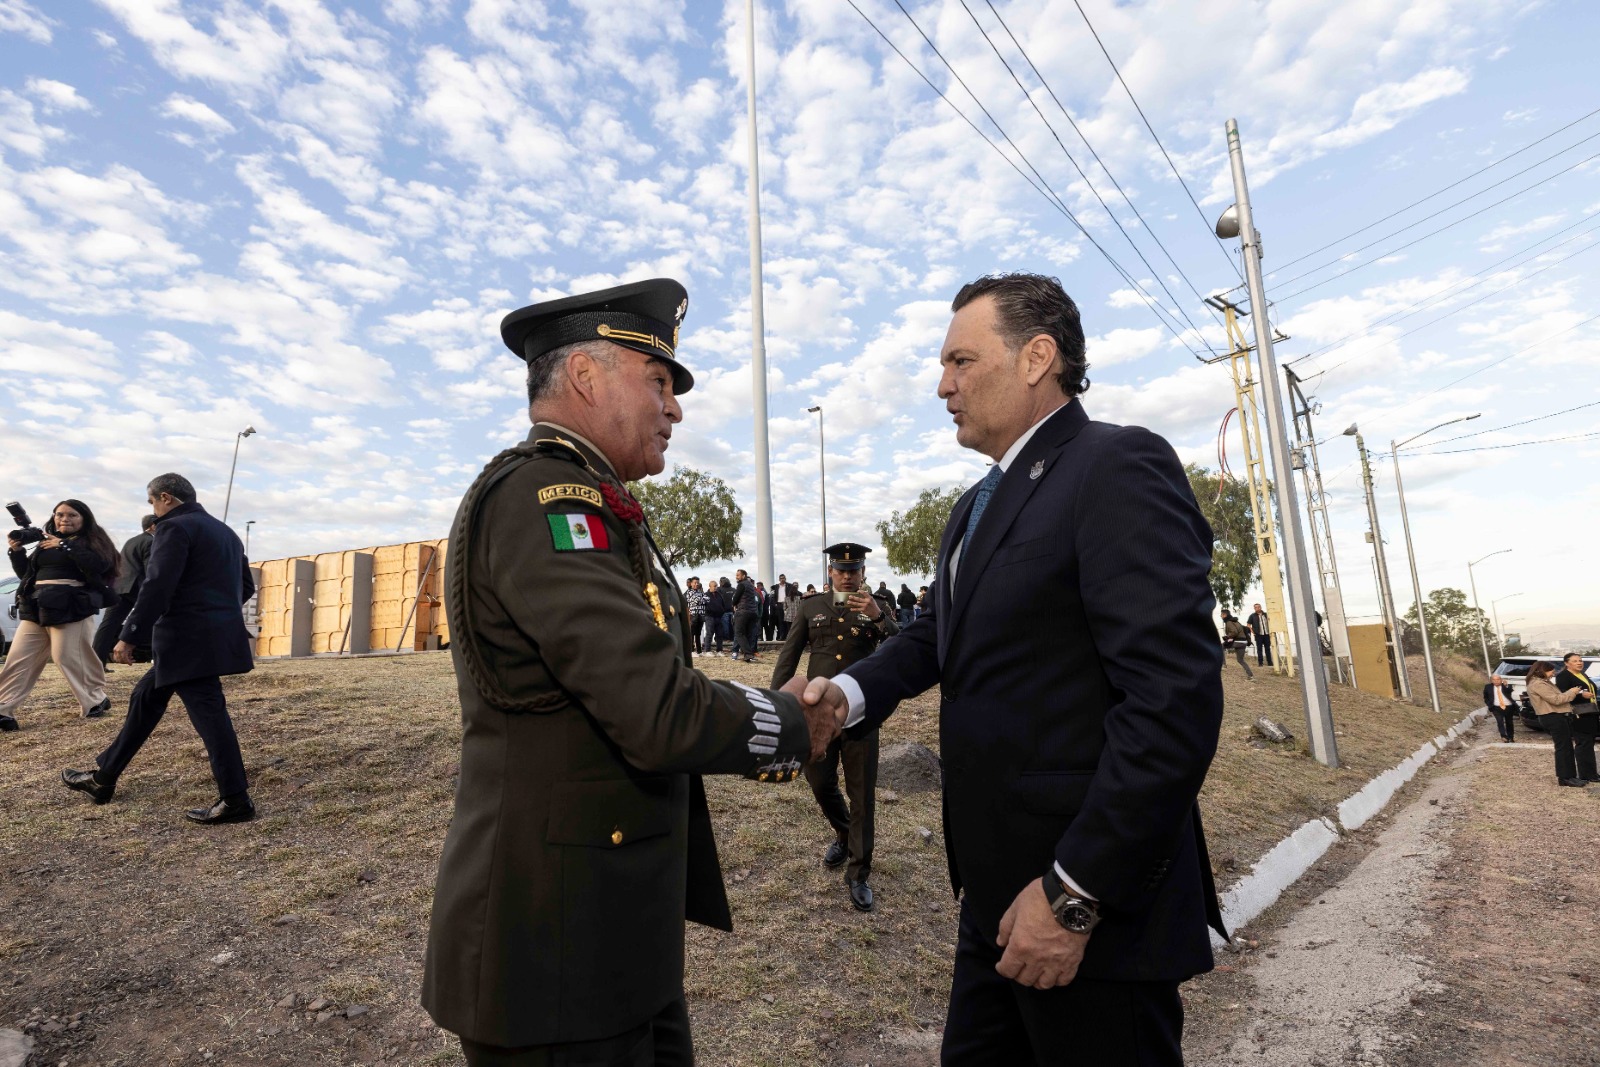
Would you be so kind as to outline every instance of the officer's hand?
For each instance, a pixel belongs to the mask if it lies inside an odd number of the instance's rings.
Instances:
[[[134,663],[133,655],[135,650],[134,645],[125,641],[119,641],[112,651],[112,657],[113,661],[121,664],[130,665]]]
[[[834,738],[838,736],[848,715],[848,702],[842,690],[829,679],[815,677],[798,694],[809,725],[812,745],[811,760],[815,762],[823,757]],[[794,679],[785,687],[785,691],[793,691],[788,688],[799,679]]]
[[[868,591],[858,591],[850,594],[846,604],[852,610],[867,615],[869,619],[877,620],[881,615],[881,609],[876,600]]]
[[[995,969],[1004,977],[1037,990],[1069,985],[1075,977],[1090,935],[1070,933],[1057,922],[1051,910],[1040,879],[1035,879],[1022,890],[1002,918],[996,943],[1005,950]]]

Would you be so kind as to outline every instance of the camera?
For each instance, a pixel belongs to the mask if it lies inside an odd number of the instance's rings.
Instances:
[[[15,501],[5,504],[5,508],[15,522],[17,529],[11,532],[9,536],[21,545],[25,545],[41,541],[46,537],[44,532],[34,525],[25,510],[19,502]]]

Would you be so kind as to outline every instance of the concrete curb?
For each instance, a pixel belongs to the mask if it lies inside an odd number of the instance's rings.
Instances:
[[[1221,894],[1224,924],[1231,932],[1249,923],[1277,901],[1283,891],[1300,879],[1343,834],[1359,828],[1384,809],[1396,792],[1449,743],[1487,716],[1486,709],[1477,709],[1432,741],[1425,742],[1415,753],[1395,767],[1380,774],[1337,806],[1337,822],[1321,817],[1305,823],[1261,857],[1248,873]],[[1214,931],[1211,936],[1214,946],[1224,944]]]

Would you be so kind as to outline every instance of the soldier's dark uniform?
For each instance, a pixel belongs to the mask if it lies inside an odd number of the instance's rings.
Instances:
[[[661,561],[636,505],[599,451],[557,425],[535,424],[526,443],[497,457],[469,490],[452,525],[446,595],[464,727],[456,810],[441,854],[422,995],[424,1005],[437,1024],[458,1034],[479,1063],[618,1063],[689,1062],[683,993],[684,919],[729,930],[731,919],[700,773],[726,773],[773,781],[794,779],[810,749],[804,716],[795,697],[710,679],[690,666],[690,630],[675,578]],[[584,336],[675,338],[669,320],[683,289],[657,281],[555,303],[574,307]],[[517,318],[537,307],[510,315],[501,328],[514,351],[523,352]],[[681,1048],[651,1048],[665,1030],[681,1030]],[[674,376],[682,393],[693,380],[673,361]],[[579,1053],[525,1047],[577,1045]],[[549,350],[528,339],[531,359]],[[620,312],[644,302],[645,315]]]
[[[875,729],[858,738],[836,738],[823,759],[805,767],[805,774],[820,807],[847,854],[846,879],[854,905],[867,911],[871,905],[871,891],[867,889],[875,834],[875,794],[879,749],[879,732]],[[781,650],[772,677],[773,689],[785,684],[797,671],[802,653],[807,653],[806,678],[832,678],[873,653],[883,640],[899,632],[892,597],[870,592],[881,611],[877,620],[834,603],[831,592],[801,598],[796,619]],[[863,566],[867,549],[854,543],[843,543],[829,547],[830,566],[849,568]],[[848,805],[839,788],[839,764],[843,764]],[[840,848],[830,847],[827,862],[839,854]]]

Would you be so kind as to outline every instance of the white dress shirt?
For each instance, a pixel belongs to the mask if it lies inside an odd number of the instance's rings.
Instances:
[[[844,693],[849,703],[849,711],[845,725],[846,729],[861,723],[865,713],[865,699],[859,684],[847,674],[840,674],[832,680]],[[1069,405],[1065,403],[1042,417],[1025,431],[1000,458],[998,464],[1003,475],[1039,429],[1053,416]],[[960,560],[964,547],[964,531],[953,545],[945,570],[945,579],[953,591],[949,601],[954,601],[953,592]],[[1070,892],[1080,897],[1093,900],[1057,863],[1055,869],[1057,875]]]

